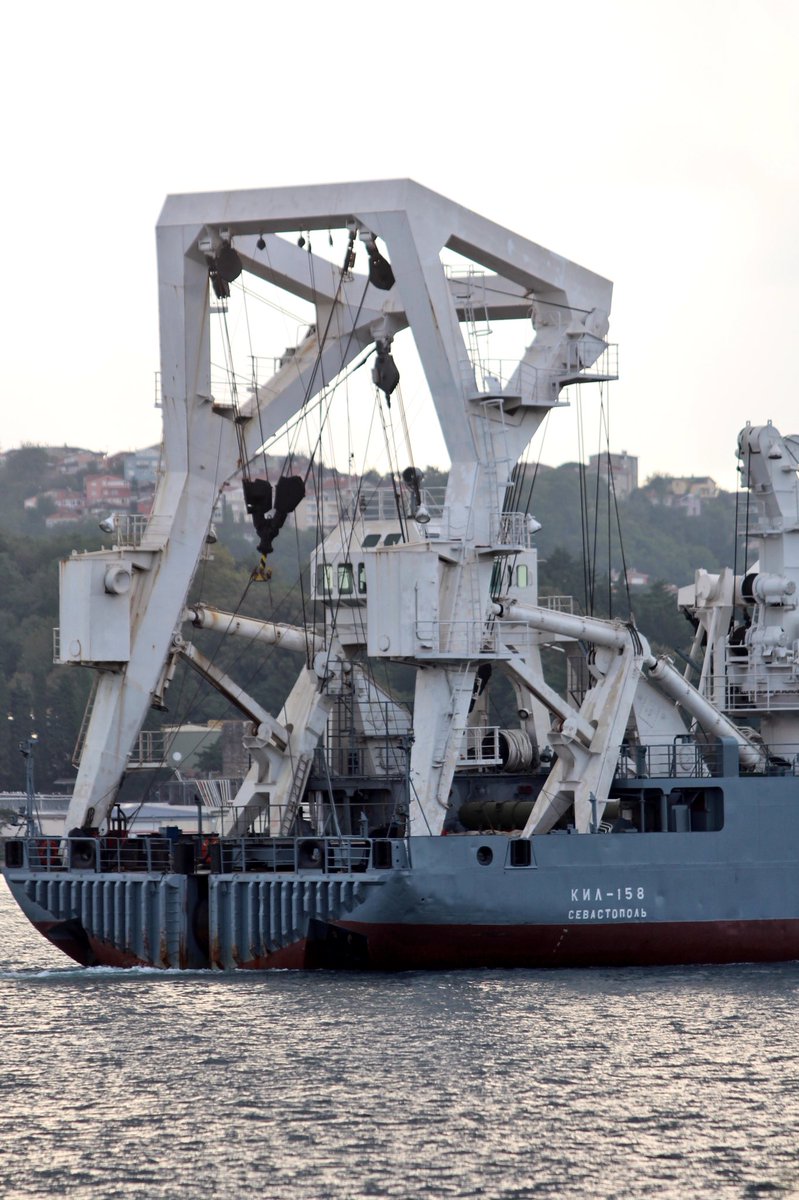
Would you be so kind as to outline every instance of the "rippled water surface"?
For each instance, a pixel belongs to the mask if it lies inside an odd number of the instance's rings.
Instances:
[[[280,972],[260,975],[74,969],[26,923],[0,881],[0,1010],[4,1029],[0,1059],[0,1194],[8,1200],[48,1196],[340,1198],[531,1197],[799,1197],[799,965],[676,969],[420,973],[380,976]]]

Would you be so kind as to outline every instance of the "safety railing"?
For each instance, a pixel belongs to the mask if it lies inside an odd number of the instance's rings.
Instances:
[[[501,396],[507,398],[518,396],[523,402],[528,404],[554,397],[558,372],[552,369],[540,368],[532,364],[512,360],[486,359],[474,365],[465,379],[466,389],[476,399]]]
[[[263,838],[221,839],[219,843],[219,868],[222,874],[230,873],[263,871],[271,873],[280,872],[316,871],[326,873],[362,873],[372,865],[374,844],[382,844],[382,840],[353,837],[305,837],[301,838]],[[385,845],[405,845],[401,842],[394,843],[386,839]]]
[[[573,614],[575,611],[575,600],[573,596],[569,595],[544,595],[538,597],[538,605],[543,608],[546,608],[552,611]]]
[[[153,768],[166,765],[170,748],[177,732],[173,729],[169,730],[141,730],[128,757],[128,768]]]
[[[691,738],[677,738],[667,743],[626,746],[622,747],[617,763],[616,776],[621,779],[644,778],[704,778],[714,775],[720,775],[722,763],[720,749],[715,745],[701,745]]]
[[[541,645],[542,636],[523,620],[494,619],[470,621],[433,621],[421,620],[416,623],[415,632],[418,644],[415,653],[418,658],[441,655],[465,658],[508,657],[514,652],[522,654],[533,644]]]
[[[356,493],[352,488],[342,489],[341,502],[345,514],[352,518],[359,517],[366,521],[389,521],[397,518],[397,495],[392,487],[385,485],[372,488],[361,487]],[[431,519],[437,520],[442,516],[446,491],[445,487],[421,488],[420,494],[421,502],[427,510]],[[411,520],[412,514],[408,500],[409,494],[406,488],[400,487],[403,507],[403,514]]]
[[[530,548],[533,544],[533,536],[538,526],[534,519],[525,512],[503,512],[490,514],[490,537],[492,545],[505,546],[520,546],[524,548]]]
[[[169,744],[174,734],[167,735],[163,730],[141,730],[130,754],[128,764],[130,766],[141,766],[155,764],[163,764],[166,758]]]
[[[622,747],[617,764],[617,779],[649,778],[704,778],[725,775],[729,768],[724,749],[719,742],[704,744],[687,735],[667,743]],[[760,758],[749,762],[742,768],[746,774],[799,777],[799,743],[763,746]]]
[[[119,512],[112,516],[115,547],[119,549],[153,549],[161,547],[166,542],[173,519],[167,515],[150,515]]]
[[[39,836],[7,840],[5,844],[5,859],[7,867],[24,867],[30,871],[63,872],[67,871],[108,872],[150,872],[163,873],[170,870],[172,840],[162,837],[128,837],[116,835],[93,837],[87,835],[67,838]]]
[[[499,647],[499,642],[496,629],[493,625],[487,629],[485,621],[418,621],[414,630],[418,644],[415,653],[418,658],[441,655],[470,658],[491,657],[496,655]]]
[[[100,872],[118,872],[137,871],[164,873],[171,869],[173,843],[171,839],[159,837],[125,837],[109,835],[97,840],[96,858]],[[72,849],[72,865],[74,866],[75,853]]]
[[[503,761],[500,749],[500,738],[501,728],[497,726],[466,727],[463,733],[463,738],[456,765],[462,767],[466,766],[471,767],[501,766]]]
[[[243,872],[353,874],[408,865],[407,842],[397,838],[374,838],[353,836],[282,838],[252,836],[233,838],[184,836],[176,839],[158,836],[138,837],[111,834],[100,837],[80,836],[66,839],[38,837],[8,839],[5,844],[6,868],[52,873],[80,872],[101,873],[193,874],[197,872],[231,874]]]
[[[617,379],[619,374],[618,345],[605,342],[591,334],[585,333],[574,338],[569,338],[563,346],[563,361],[556,367],[544,367],[525,362],[503,359],[483,359],[478,363],[465,364],[463,377],[466,390],[475,399],[498,397],[509,399],[517,397],[525,404],[544,403],[556,398],[558,388],[576,382],[592,382]]]
[[[763,658],[761,648],[755,649],[745,645],[728,644],[725,648],[724,673],[708,677],[703,685],[702,691],[727,712],[743,713],[750,712],[769,712],[795,708],[799,697],[799,664],[795,663],[792,650],[781,647],[774,648],[774,661],[767,663]]]
[[[617,379],[619,374],[618,355],[618,344],[607,343],[594,335],[585,333],[568,341],[566,347],[566,374],[579,377],[586,381]]]
[[[792,776],[799,777],[799,744],[795,743],[786,744],[778,743],[773,743],[763,748],[763,755],[761,759],[748,773],[759,774],[769,776]]]

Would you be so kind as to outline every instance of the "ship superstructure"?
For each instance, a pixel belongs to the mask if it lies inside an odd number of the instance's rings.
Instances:
[[[116,546],[62,562],[59,660],[97,673],[64,842],[32,837],[8,843],[6,877],[23,910],[48,937],[80,961],[188,966],[406,966],[691,961],[792,957],[799,954],[799,894],[794,804],[799,676],[797,444],[770,427],[746,427],[739,442],[743,478],[758,517],[747,532],[761,549],[754,564],[712,575],[702,571],[678,599],[697,631],[686,670],[654,652],[635,623],[580,615],[564,604],[538,602],[534,518],[517,504],[517,463],[568,385],[615,378],[615,350],[607,341],[611,291],[608,281],[408,181],[170,197],[158,225],[164,467],[149,520],[117,523]],[[390,493],[354,493],[313,553],[309,580],[314,617],[298,628],[186,602],[222,482],[240,470],[265,569],[274,540],[305,494],[304,479],[288,467],[274,483],[248,472],[266,442],[369,351],[379,403],[389,406],[398,381],[393,342],[410,329],[452,463],[443,495],[432,495],[413,464],[395,475]],[[150,705],[161,705],[179,660],[185,661],[247,716],[250,770],[216,837],[130,837],[108,824],[130,753]],[[245,400],[222,403],[212,388],[209,322],[242,271],[315,306],[315,323]],[[300,651],[304,664],[281,712],[273,716],[192,643],[194,626]],[[532,339],[520,359],[499,369],[474,354],[474,311],[477,303],[488,321],[530,320]],[[546,681],[540,649],[551,644],[570,647],[583,663],[584,687],[565,696]],[[343,266],[311,252],[302,231],[342,231],[347,237]],[[489,723],[488,696],[499,678],[510,684],[517,718],[505,728]],[[383,664],[414,669],[413,701],[404,704],[377,669]]]

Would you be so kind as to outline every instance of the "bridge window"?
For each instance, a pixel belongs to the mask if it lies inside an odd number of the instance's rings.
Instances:
[[[362,545],[363,548],[372,548],[378,545],[380,540],[380,535],[376,533],[370,533],[363,538]]]
[[[352,594],[354,589],[353,572],[352,564],[348,562],[338,565],[338,590],[339,594],[344,596]]]
[[[358,594],[365,595],[367,591],[366,570],[364,563],[359,563],[357,568],[358,572]]]
[[[384,542],[384,546],[394,546],[402,541],[402,532],[394,532],[386,535]]]
[[[327,563],[321,563],[317,565],[317,571],[316,586],[317,594],[330,595],[332,591],[333,573],[331,564]]]
[[[527,564],[522,563],[517,566],[516,573],[516,586],[520,588],[525,588],[529,586],[530,582],[530,573]]]

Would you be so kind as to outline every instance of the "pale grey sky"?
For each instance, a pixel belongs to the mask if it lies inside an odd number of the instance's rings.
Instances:
[[[789,0],[604,0],[404,3],[356,8],[311,0],[300,6],[229,3],[48,3],[18,7],[4,19],[6,52],[0,93],[4,114],[3,414],[1,448],[29,441],[80,444],[111,451],[157,441],[160,426],[151,396],[158,355],[154,227],[165,193],[406,175],[615,280],[611,338],[619,343],[622,378],[611,389],[612,445],[639,455],[642,472],[709,473],[733,487],[735,436],[743,422],[772,420],[787,433],[799,429],[794,363],[799,292],[797,225],[799,169],[799,4]],[[572,418],[554,413],[543,458],[551,462],[577,457]]]

